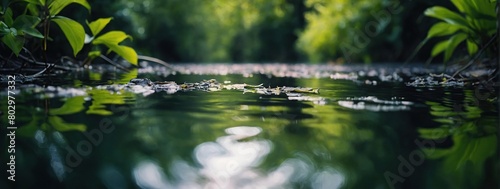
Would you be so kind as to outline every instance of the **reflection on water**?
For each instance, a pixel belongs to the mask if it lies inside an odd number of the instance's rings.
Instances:
[[[414,103],[407,101],[395,100],[398,98],[394,98],[391,100],[381,100],[376,97],[372,96],[367,96],[369,97],[348,98],[345,100],[339,100],[338,103],[341,106],[352,109],[359,110],[366,110],[378,112],[379,111],[401,111],[410,110],[410,106]]]
[[[477,100],[474,89],[439,86],[409,86],[401,81],[403,75],[381,70],[374,71],[314,66],[309,71],[302,65],[294,65],[288,70],[280,67],[264,66],[250,72],[241,72],[239,76],[218,65],[210,72],[225,72],[223,75],[154,74],[140,71],[110,77],[103,75],[90,75],[100,81],[78,81],[78,90],[61,89],[69,95],[59,96],[57,90],[36,89],[39,95],[24,93],[15,97],[18,109],[16,116],[18,124],[16,158],[17,178],[24,182],[8,183],[0,182],[0,188],[32,188],[43,184],[52,188],[391,188],[391,181],[384,176],[387,172],[395,174],[394,188],[479,188],[499,183],[492,167],[496,161],[497,145],[498,106],[484,100]],[[162,86],[173,86],[171,80],[181,86],[202,81],[211,81],[213,85],[207,85],[207,90],[177,90],[146,91],[134,85],[134,90],[113,90],[126,86],[129,80],[138,76],[150,78],[154,81],[162,81]],[[411,161],[411,155],[417,152],[426,155],[421,165],[411,165],[414,171],[409,175],[400,173],[401,159]]]
[[[218,137],[215,142],[206,142],[197,146],[194,151],[194,156],[196,160],[201,166],[200,174],[209,180],[204,185],[210,188],[241,188],[255,185],[251,187],[264,186],[272,186],[273,183],[266,183],[266,181],[259,181],[262,176],[257,172],[251,169],[258,166],[262,160],[262,158],[268,154],[271,148],[271,142],[264,140],[251,140],[242,142],[238,141],[258,134],[262,130],[257,127],[233,127],[226,129],[227,136]]]
[[[448,183],[453,188],[473,188],[482,184],[482,180],[486,175],[485,183],[492,182],[487,180],[487,175],[492,173],[482,167],[489,167],[488,163],[496,156],[498,151],[496,131],[498,128],[498,118],[493,115],[484,114],[484,111],[493,107],[486,107],[480,108],[477,100],[474,96],[472,90],[466,90],[464,96],[464,104],[454,104],[450,107],[450,101],[439,102],[427,102],[431,109],[430,114],[434,116],[433,120],[441,124],[437,127],[429,128],[419,128],[418,131],[422,138],[434,141],[436,146],[441,146],[446,143],[453,143],[452,147],[438,148],[424,148],[423,150],[429,159],[434,159],[441,160],[442,164],[438,167],[437,171],[442,175],[446,175],[442,182]]]
[[[315,169],[311,159],[305,155],[300,155],[295,158],[288,158],[276,168],[266,173],[257,169],[272,149],[272,144],[270,140],[249,139],[249,137],[256,136],[263,130],[258,127],[238,126],[228,128],[224,131],[229,135],[219,137],[213,142],[205,142],[196,146],[193,153],[195,159],[199,166],[191,166],[181,160],[174,160],[172,167],[169,171],[173,174],[177,181],[172,182],[163,172],[162,168],[156,163],[150,160],[144,160],[140,162],[135,166],[133,175],[138,186],[142,188],[287,188],[291,187],[288,183],[295,182],[310,183],[310,187],[315,188],[339,188],[342,184],[344,180],[344,176],[338,171],[331,167],[324,167]]]
[[[135,179],[138,186],[142,188],[173,188],[173,187],[167,180],[160,166],[159,167],[156,163],[149,161],[143,161],[138,164],[134,169],[133,174]]]

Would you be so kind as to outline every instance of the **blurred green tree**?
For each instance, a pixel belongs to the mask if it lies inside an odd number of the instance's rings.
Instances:
[[[128,18],[137,47],[143,53],[170,61],[181,62],[249,62],[276,61],[291,62],[295,61],[300,57],[293,45],[298,37],[297,32],[304,24],[303,13],[305,9],[302,0],[246,0],[242,1],[222,0],[207,1],[185,0],[170,0],[166,1],[152,0],[120,0],[120,4],[124,5],[122,10],[116,10],[117,17]]]
[[[306,0],[306,6],[312,10],[306,13],[307,27],[301,35],[297,47],[305,52],[312,61],[332,61],[337,60],[344,61],[361,61],[370,62],[372,58],[372,49],[376,48],[380,51],[389,51],[401,45],[398,42],[401,32],[400,21],[397,14],[401,13],[403,8],[398,1],[390,0],[362,0],[358,1],[336,0]],[[380,48],[380,44],[385,44],[384,48]],[[378,44],[375,48],[373,44]]]
[[[157,57],[170,62],[299,62],[303,61],[322,62],[334,61],[341,62],[349,61],[360,62],[404,61],[413,51],[425,35],[433,20],[423,16],[424,9],[437,4],[430,0],[401,1],[397,0],[362,0],[353,2],[345,0],[216,0],[209,1],[189,0],[95,0],[90,2],[95,7],[92,11],[92,16],[101,17],[114,17],[113,27],[119,27],[126,32],[132,34],[134,46],[141,54]],[[419,61],[426,60],[431,49],[424,46],[414,60]],[[440,5],[453,8],[449,2],[441,2]]]

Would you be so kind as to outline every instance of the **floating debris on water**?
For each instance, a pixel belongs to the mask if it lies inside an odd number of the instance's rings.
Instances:
[[[99,85],[94,87],[70,88],[66,89],[61,87],[57,87],[51,86],[43,87],[36,85],[30,85],[25,92],[35,95],[40,98],[87,96],[87,91],[92,90],[102,90],[109,91],[110,94],[120,94],[124,92],[129,92],[146,96],[150,95],[154,93],[164,92],[168,94],[173,94],[180,91],[184,92],[191,91],[199,91],[214,92],[224,90],[234,90],[243,92],[243,94],[248,93],[254,93],[264,95],[279,95],[283,94],[287,96],[289,100],[310,101],[316,104],[326,104],[325,98],[312,96],[306,96],[302,94],[319,94],[319,88],[289,87],[285,86],[281,87],[266,87],[262,84],[254,85],[244,83],[242,84],[234,84],[230,81],[225,81],[221,83],[214,79],[207,80],[203,80],[199,82],[178,84],[174,81],[158,81],[154,82],[147,78],[135,78],[124,84]]]
[[[446,74],[432,74],[432,73],[427,76],[419,77],[414,77],[410,79],[413,81],[405,83],[407,86],[416,87],[462,87],[466,84],[465,83],[464,81],[460,79],[456,79]]]
[[[148,78],[140,79],[142,78],[137,78],[135,79],[131,79],[129,83],[130,84],[140,85],[145,86],[143,85],[151,86],[155,84],[150,80]]]
[[[261,85],[257,86],[251,86],[247,88],[244,88],[243,91],[245,93],[254,93],[268,95],[279,95],[282,93],[286,94],[293,93],[302,93],[319,94],[319,89],[310,88],[292,87],[285,87],[287,86],[282,87],[270,88],[266,88]]]

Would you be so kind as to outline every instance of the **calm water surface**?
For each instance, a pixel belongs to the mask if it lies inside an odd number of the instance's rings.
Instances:
[[[15,182],[2,179],[0,188],[490,188],[499,184],[494,171],[497,154],[498,107],[483,96],[493,92],[472,87],[438,85],[408,86],[409,81],[429,70],[408,68],[386,68],[301,66],[269,65],[262,67],[251,65],[240,67],[218,65],[206,66],[178,66],[178,73],[154,67],[127,72],[110,71],[102,72],[85,72],[50,79],[63,87],[43,87],[43,82],[21,88],[16,96],[16,103]],[[104,87],[113,84],[117,86],[126,84],[132,78],[148,78],[154,81],[175,81],[178,85],[212,79],[223,84],[240,84],[261,85],[270,89],[286,86],[319,89],[319,93],[298,93],[262,94],[249,90],[203,90],[159,92],[150,93],[137,90],[109,90]],[[10,155],[4,147],[1,167],[5,170]],[[7,97],[1,95],[1,109],[5,112]],[[8,122],[4,112],[1,122],[3,128]],[[2,170],[5,179],[11,175]],[[10,141],[7,137],[4,144]]]

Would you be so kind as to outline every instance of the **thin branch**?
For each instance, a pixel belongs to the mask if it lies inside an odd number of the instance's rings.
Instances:
[[[6,64],[7,62],[7,59],[6,59],[1,55],[0,54],[0,59],[2,59],[6,61],[1,63],[3,64],[0,66],[1,67],[3,68]]]
[[[498,36],[495,34],[486,45],[482,48],[480,50],[469,62],[469,63],[460,69],[455,72],[452,76],[453,78],[459,73],[466,69],[474,63],[482,54],[485,50],[486,49],[495,41]]]
[[[49,64],[47,67],[40,71],[32,75],[28,75],[25,77],[37,77],[42,74],[46,72],[46,71],[50,69],[54,66],[56,65],[52,64]]]
[[[427,42],[429,39],[428,38],[424,39],[421,43],[420,42],[416,48],[409,57],[404,63],[403,65],[405,65],[411,61],[420,50]]]
[[[74,65],[79,63],[78,62],[78,61],[68,56],[63,56],[60,58],[60,62],[62,63],[66,62],[63,60],[67,60],[66,63],[73,67],[77,68],[79,67]]]
[[[156,58],[142,55],[138,55],[138,59],[144,60],[157,63],[165,66],[173,70],[175,70],[175,68],[171,65],[157,58]]]
[[[27,61],[34,64],[43,66],[47,66],[47,64],[52,64],[54,68],[56,68],[68,71],[71,70],[72,70],[72,68],[64,66],[55,65],[54,63],[47,63],[35,61],[28,58],[22,55],[19,55],[20,58],[25,60],[26,61]]]
[[[30,51],[24,47],[23,46],[23,50],[28,54],[32,61],[33,62],[38,62],[36,60]]]
[[[107,57],[101,54],[99,57],[103,59],[109,63],[120,69],[124,70],[125,71],[129,71],[128,69],[117,63],[113,61]]]
[[[11,53],[9,56],[9,57],[6,58],[2,56],[0,56],[0,58],[4,60],[4,61],[1,67],[4,68],[7,64],[8,63],[12,63],[12,65],[17,66],[17,64],[21,65],[22,67],[22,63],[18,63],[14,61],[11,61],[11,59],[14,54],[15,53]],[[20,67],[16,67],[17,70]]]

